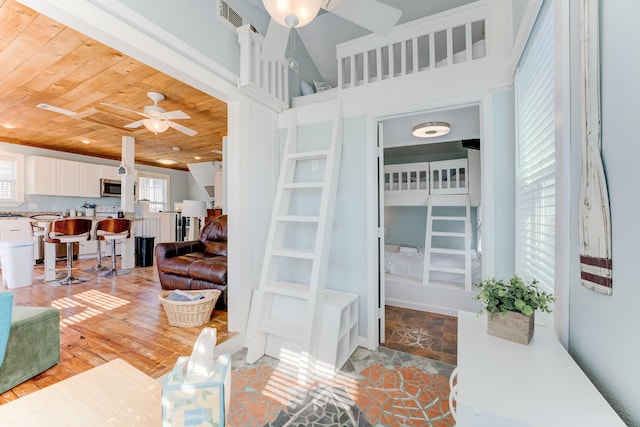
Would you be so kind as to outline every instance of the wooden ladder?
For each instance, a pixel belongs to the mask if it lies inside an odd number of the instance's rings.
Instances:
[[[293,352],[302,352],[312,357],[318,351],[312,347],[319,331],[327,272],[333,219],[342,148],[342,112],[340,103],[336,100],[336,114],[333,119],[329,149],[298,151],[298,126],[295,114],[288,130],[275,198],[259,286],[254,292],[247,331],[247,363],[254,363],[266,353],[267,339],[275,339]],[[299,306],[301,301],[305,310],[296,315],[284,313],[287,299],[296,299]],[[320,166],[324,162],[324,172]]]
[[[423,284],[430,285],[430,273],[433,271],[460,274],[464,275],[464,290],[468,291],[472,291],[471,254],[471,242],[472,234],[470,218],[470,199],[468,195],[431,195],[428,200],[427,213],[427,223],[425,243],[424,271]],[[464,268],[459,268],[432,265],[432,254],[437,254],[439,253],[464,257]],[[446,207],[444,206],[458,207],[462,206],[466,209],[464,215],[433,216],[433,207]],[[435,247],[432,246],[432,237],[444,237],[450,239],[457,248],[456,249]],[[458,224],[458,231],[440,231],[434,231],[434,222],[447,222],[453,224]],[[463,247],[461,250],[459,244],[454,244],[463,238]],[[459,229],[465,230],[460,232]]]

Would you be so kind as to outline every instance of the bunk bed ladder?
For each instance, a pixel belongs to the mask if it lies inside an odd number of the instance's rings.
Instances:
[[[439,272],[460,274],[464,274],[464,290],[468,291],[472,291],[471,252],[471,240],[472,234],[470,218],[470,199],[468,195],[432,195],[428,197],[427,210],[427,222],[425,243],[424,270],[423,285],[430,285],[430,272]],[[432,255],[437,253],[458,255],[464,258],[464,268],[459,268],[432,265]],[[433,214],[433,207],[443,207],[445,206],[460,206],[464,207],[465,215],[438,216]],[[460,249],[433,247],[433,237],[442,237],[450,239],[454,242],[463,239],[464,248]],[[442,231],[438,230],[434,231],[434,222],[463,223],[463,227],[458,226],[456,231]],[[459,231],[460,227],[465,231]]]
[[[342,115],[341,104],[336,102],[336,116],[332,120],[331,140],[328,149],[312,151],[298,151],[297,121],[294,116],[286,138],[283,160],[278,181],[259,286],[254,292],[247,331],[247,363],[254,363],[267,352],[269,340],[274,340],[289,350],[310,356],[309,361],[318,350],[311,347],[317,340],[319,333],[329,255],[330,243],[342,148]],[[301,180],[296,170],[305,167],[316,171],[321,178],[313,182]],[[314,197],[315,203],[313,213],[307,208],[300,209],[300,199],[306,200]],[[292,314],[288,303],[293,297],[297,307],[304,306],[304,312]],[[305,244],[299,245],[301,227],[310,237]],[[317,166],[324,161],[324,171]]]

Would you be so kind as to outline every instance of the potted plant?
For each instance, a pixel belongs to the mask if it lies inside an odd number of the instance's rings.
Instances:
[[[522,280],[518,275],[514,275],[509,281],[499,280],[493,278],[484,280],[477,285],[481,292],[473,297],[483,304],[479,314],[487,312],[488,316],[487,325],[487,333],[523,344],[528,344],[533,335],[536,310],[551,313],[551,305],[556,299],[550,294],[539,290],[535,278],[529,283]]]

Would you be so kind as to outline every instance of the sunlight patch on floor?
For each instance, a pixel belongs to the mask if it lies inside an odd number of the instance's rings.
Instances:
[[[123,306],[130,303],[130,301],[106,294],[97,290],[89,290],[70,297],[65,297],[52,301],[51,306],[61,310],[61,320],[60,324],[61,328],[68,326],[99,315],[103,313]],[[84,310],[69,316],[64,316],[64,310],[72,308],[84,308]]]

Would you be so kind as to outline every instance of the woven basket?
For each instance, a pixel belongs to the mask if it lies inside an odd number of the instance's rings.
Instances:
[[[186,327],[193,327],[200,326],[209,321],[214,307],[222,291],[210,289],[210,290],[184,291],[194,295],[198,295],[209,292],[211,295],[203,299],[199,299],[194,301],[176,301],[168,300],[165,298],[173,292],[171,291],[164,291],[158,295],[158,299],[162,304],[168,317],[168,321],[171,326]]]

